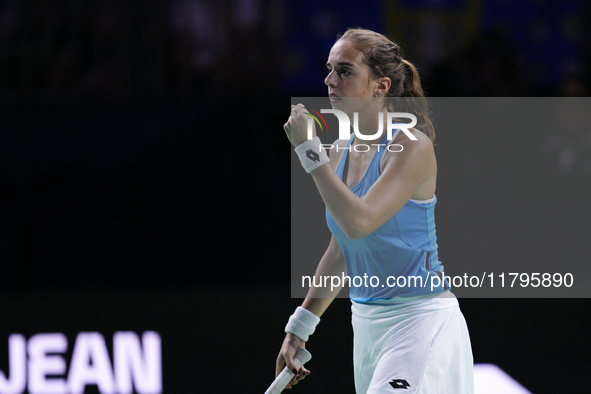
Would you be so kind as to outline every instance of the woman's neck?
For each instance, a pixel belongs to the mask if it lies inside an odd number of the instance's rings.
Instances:
[[[365,145],[377,144],[381,141],[385,133],[387,133],[387,111],[385,108],[383,111],[378,113],[374,111],[365,111],[354,116],[352,120],[352,126],[355,133],[355,143],[358,144],[367,144]],[[363,137],[356,135],[361,133]]]

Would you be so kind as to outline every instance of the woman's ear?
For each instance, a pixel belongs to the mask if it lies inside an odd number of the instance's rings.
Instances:
[[[389,77],[383,77],[377,80],[376,93],[379,93],[379,96],[384,97],[385,97],[391,85],[391,81]]]

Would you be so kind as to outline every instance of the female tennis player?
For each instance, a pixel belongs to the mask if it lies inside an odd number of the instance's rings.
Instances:
[[[336,141],[328,156],[315,135],[309,140],[307,134],[308,111],[302,105],[292,106],[291,114],[284,128],[306,171],[310,173],[326,206],[326,219],[333,236],[317,268],[315,276],[378,277],[380,285],[350,286],[354,340],[354,368],[356,392],[360,394],[393,393],[402,388],[407,393],[442,393],[473,394],[473,359],[467,327],[456,298],[443,278],[443,267],[438,258],[434,218],[435,195],[437,168],[433,145],[435,133],[429,117],[418,73],[414,66],[402,57],[398,45],[379,33],[361,29],[350,29],[339,37],[330,52],[327,63],[328,74],[325,80],[333,109],[340,109],[352,120],[357,112],[358,128],[363,138],[353,133],[349,139]],[[303,347],[325,311],[342,288],[329,289],[311,286],[304,302],[288,320],[285,339],[276,362],[277,375],[286,365],[296,374],[289,385],[295,385],[311,372],[305,368],[297,369],[292,359],[299,347]],[[388,122],[394,123],[388,112],[399,112],[402,107],[416,113],[417,125],[406,132],[395,131],[388,140]]]

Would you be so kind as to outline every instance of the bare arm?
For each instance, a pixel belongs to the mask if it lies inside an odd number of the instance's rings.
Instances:
[[[331,239],[327,248],[319,263],[315,273],[316,283],[321,283],[317,278],[324,276],[342,276],[346,271],[346,263],[341,249],[335,237],[331,235]],[[313,286],[310,288],[302,306],[319,317],[323,314],[343,287],[343,282],[339,287],[329,288],[317,288]],[[293,362],[293,357],[299,347],[305,347],[305,343],[302,339],[291,333],[287,333],[285,338],[276,363],[276,377],[286,365],[291,369],[295,369]],[[302,366],[290,383],[292,385],[297,384],[298,380],[303,378],[311,372]],[[339,159],[338,155],[331,150],[330,155],[331,160],[330,163],[333,171],[335,170]]]
[[[320,261],[315,273],[315,277],[322,276],[337,276],[341,277],[346,270],[345,260],[341,248],[333,235],[328,247]],[[343,287],[342,282],[341,285],[332,289],[329,287],[311,287],[302,305],[302,307],[320,317],[336,297]],[[287,333],[278,357],[276,364],[276,377],[286,365],[291,369],[295,369],[293,358],[296,352],[299,347],[305,347],[305,342],[300,338],[293,334]],[[294,378],[289,384],[294,385],[306,375],[311,372],[302,366]],[[317,279],[316,283],[320,283]]]
[[[341,248],[333,235],[329,245],[320,262],[315,273],[315,277],[333,276],[342,277],[342,273],[346,273],[346,266],[344,257]],[[321,317],[322,315],[342,289],[343,285],[342,280],[339,286],[332,289],[330,285],[326,287],[311,287],[302,305],[302,307]],[[319,279],[315,283],[322,283]]]
[[[378,179],[363,197],[358,197],[343,183],[335,173],[333,167],[325,164],[313,170],[311,174],[325,204],[336,222],[350,239],[355,239],[363,237],[373,232],[396,214],[408,201],[422,185],[433,179],[436,175],[436,164],[433,146],[429,138],[417,130],[414,134],[419,139],[415,141],[405,138],[398,143],[404,148],[401,152],[385,152],[386,162],[383,171]],[[297,146],[306,140],[307,130],[305,108],[299,104],[293,109],[290,117],[284,128],[293,145]]]
[[[433,147],[428,137],[423,135],[416,141],[405,139],[398,143],[403,146],[403,151],[394,153],[384,152],[388,155],[382,174],[363,197],[358,197],[342,182],[329,166],[321,166],[311,172],[313,178],[326,206],[336,222],[350,239],[355,239],[363,237],[371,233],[380,227],[397,213],[409,200],[420,186],[436,173],[436,165]]]
[[[319,277],[328,276],[337,276],[341,277],[343,273],[346,273],[346,263],[342,251],[338,242],[333,235],[325,252],[319,263],[315,273],[316,283],[322,283]],[[339,287],[332,290],[325,287],[321,288],[311,287],[302,305],[303,308],[307,309],[319,317],[320,317],[336,297],[344,285],[342,282]],[[342,154],[342,149],[339,154],[336,150],[332,149],[329,151],[330,159],[330,166],[323,166],[335,173],[338,162]],[[336,140],[333,145],[335,146],[339,145],[345,146],[342,141]]]

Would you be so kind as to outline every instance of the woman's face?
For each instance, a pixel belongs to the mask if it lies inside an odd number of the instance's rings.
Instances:
[[[327,63],[328,74],[324,82],[328,87],[329,97],[333,108],[342,110],[346,112],[357,111],[361,109],[373,101],[368,99],[375,96],[376,83],[371,76],[369,68],[364,62],[364,56],[353,44],[350,40],[340,40],[335,43],[330,52]],[[349,100],[343,98],[355,98],[360,99]]]

